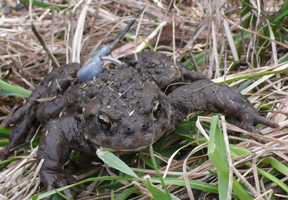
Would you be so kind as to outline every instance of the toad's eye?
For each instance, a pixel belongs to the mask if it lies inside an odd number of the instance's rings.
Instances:
[[[109,116],[108,116],[105,114],[99,114],[97,120],[98,120],[98,124],[100,125],[102,129],[106,131],[108,130],[112,130],[113,128],[113,123]]]
[[[153,102],[152,107],[152,115],[156,120],[159,116],[160,118],[161,112],[161,103],[157,100]]]

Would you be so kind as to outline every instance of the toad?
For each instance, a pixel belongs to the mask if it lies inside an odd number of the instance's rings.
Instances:
[[[45,184],[48,190],[66,185],[73,179],[71,175],[63,171],[63,166],[68,159],[72,149],[88,153],[96,156],[96,150],[101,147],[112,149],[119,152],[138,151],[152,144],[164,135],[172,132],[178,124],[186,118],[189,113],[196,111],[205,111],[221,113],[227,116],[227,120],[248,131],[257,133],[254,125],[261,124],[271,127],[278,127],[278,124],[261,116],[248,100],[243,97],[238,91],[222,84],[214,83],[201,74],[186,69],[178,62],[176,67],[173,62],[166,56],[160,53],[147,51],[137,54],[137,61],[133,55],[124,58],[124,63],[111,69],[107,69],[89,81],[84,83],[77,80],[76,75],[80,68],[80,63],[71,63],[58,68],[48,75],[35,90],[25,104],[14,113],[13,117],[8,120],[7,126],[12,128],[9,144],[3,154],[3,159],[8,157],[11,149],[29,139],[29,135],[33,135],[39,126],[43,124],[43,135],[40,142],[37,157],[38,163],[42,158],[44,162],[40,174],[41,181]],[[66,195],[71,196],[70,192],[66,190]]]

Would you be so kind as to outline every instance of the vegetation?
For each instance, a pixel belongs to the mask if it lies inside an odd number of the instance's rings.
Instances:
[[[67,167],[76,169],[75,176],[80,182],[46,193],[41,186],[38,174],[41,164],[37,165],[35,159],[39,137],[18,147],[14,155],[0,162],[0,199],[41,199],[53,194],[55,199],[65,198],[61,191],[70,187],[75,192],[78,199],[203,199],[207,198],[226,199],[288,199],[288,163],[287,152],[288,138],[286,126],[288,113],[287,84],[286,74],[288,69],[287,34],[288,1],[279,0],[257,1],[244,0],[180,1],[154,1],[147,6],[143,14],[112,53],[113,57],[120,58],[132,53],[150,49],[169,55],[173,59],[181,61],[188,68],[205,74],[214,81],[223,83],[240,90],[264,116],[279,123],[281,127],[277,130],[261,126],[257,127],[262,134],[252,134],[226,123],[224,117],[207,113],[192,113],[187,120],[182,122],[172,135],[166,136],[149,148],[138,153],[118,156],[110,152],[101,149],[97,151],[100,161],[78,152],[73,152]],[[70,62],[85,62],[103,44],[110,44],[137,13],[146,5],[146,1],[121,0],[113,1],[71,1],[58,0],[53,4],[22,0],[22,7],[11,1],[3,2],[0,23],[0,65],[1,69],[0,114],[2,125],[0,129],[0,155],[8,142],[9,130],[3,127],[7,116],[20,105],[41,80],[58,65]],[[47,46],[41,44],[31,30],[32,22]],[[81,184],[85,185],[85,191],[76,186]],[[226,134],[235,130],[237,134]]]

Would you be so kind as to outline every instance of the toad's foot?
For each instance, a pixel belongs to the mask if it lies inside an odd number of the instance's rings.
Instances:
[[[40,174],[41,181],[43,182],[46,187],[47,191],[50,191],[54,189],[60,188],[76,182],[76,181],[72,175],[67,173],[63,174],[62,170],[59,172],[45,168],[42,167]],[[67,189],[63,191],[64,195],[70,199],[73,199],[73,196],[70,190],[68,189]],[[49,200],[47,199],[52,199],[52,196],[50,196],[45,199]]]

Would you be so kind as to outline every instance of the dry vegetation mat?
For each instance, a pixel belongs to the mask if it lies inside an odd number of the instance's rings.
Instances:
[[[287,93],[288,39],[287,28],[288,2],[280,0],[257,1],[251,0],[152,1],[116,0],[107,1],[77,0],[73,1],[55,0],[39,2],[31,0],[21,0],[19,4],[11,0],[3,0],[0,12],[0,66],[1,70],[0,89],[0,114],[2,125],[0,129],[0,155],[8,142],[9,130],[4,127],[5,121],[17,107],[21,106],[30,93],[47,74],[59,66],[71,62],[85,62],[104,44],[111,44],[117,36],[145,5],[148,5],[134,25],[112,52],[113,57],[120,58],[129,54],[146,50],[159,51],[182,63],[190,69],[204,74],[214,81],[228,85],[241,91],[264,116],[281,124],[279,129],[266,128],[262,126],[257,127],[261,134],[252,134],[226,123],[225,118],[206,113],[193,113],[179,125],[172,135],[164,137],[150,148],[134,154],[116,156],[109,152],[97,152],[104,163],[75,151],[66,167],[71,169],[79,182],[70,186],[78,199],[263,199],[288,199],[288,139],[287,128],[288,100]],[[14,154],[0,163],[0,199],[40,199],[56,193],[55,199],[65,198],[61,192],[67,187],[45,193],[38,176],[41,163],[37,165],[35,161],[39,136],[35,136],[33,140],[18,147]],[[32,23],[43,41],[41,44],[32,31]],[[227,135],[231,130],[238,133]]]

